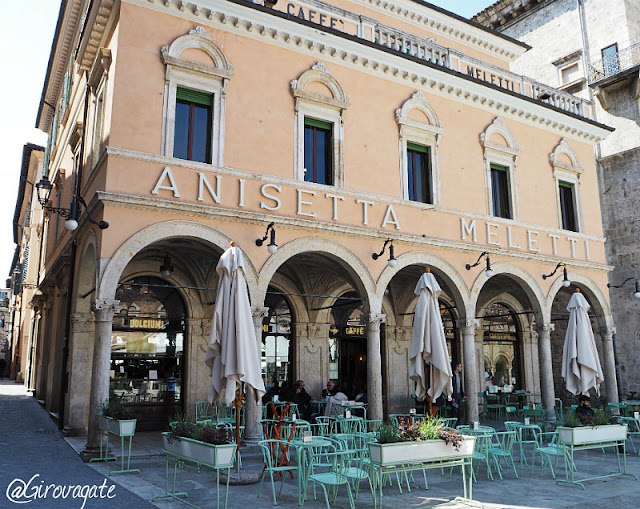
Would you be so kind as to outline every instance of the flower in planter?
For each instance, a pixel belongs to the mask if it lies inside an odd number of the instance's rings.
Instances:
[[[391,424],[383,424],[377,429],[378,437],[378,442],[381,444],[389,443],[423,441],[430,440],[444,440],[446,444],[452,444],[458,452],[459,451],[463,440],[462,434],[457,430],[447,427],[444,422],[436,418],[429,417],[419,424],[409,424],[403,419],[399,419],[399,425],[395,426]]]

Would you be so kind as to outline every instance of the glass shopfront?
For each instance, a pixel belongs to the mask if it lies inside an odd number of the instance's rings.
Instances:
[[[502,304],[495,304],[483,315],[484,342],[483,346],[486,384],[485,389],[491,390],[492,385],[507,392],[517,389],[523,389],[520,346],[520,332],[514,310]]]
[[[138,429],[143,430],[165,429],[167,424],[176,412],[182,410],[183,399],[182,394],[184,374],[185,305],[178,291],[161,279],[152,277],[139,277],[120,285],[115,298],[120,301],[120,308],[113,321],[110,385],[110,398],[120,398],[138,420]]]
[[[283,390],[289,389],[292,383],[293,353],[291,347],[292,313],[287,300],[274,289],[270,287],[264,304],[270,309],[263,321],[261,368],[267,391],[279,394]]]

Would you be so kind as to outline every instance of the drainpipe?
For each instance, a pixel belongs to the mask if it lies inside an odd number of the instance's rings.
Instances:
[[[71,259],[66,304],[65,328],[61,367],[61,375],[62,385],[60,393],[59,413],[60,417],[58,425],[60,430],[64,428],[65,408],[65,402],[68,389],[68,372],[67,367],[69,352],[69,338],[71,326],[71,316],[73,301],[73,292],[75,280],[75,273],[77,249],[77,238],[73,239],[71,249]],[[88,114],[88,108],[90,97],[90,89],[88,85],[88,74],[85,70],[85,101],[83,115],[83,120],[81,144],[79,158],[78,173],[76,181],[76,186],[72,200],[72,204],[80,194],[82,179],[82,171],[84,164],[85,138]]]

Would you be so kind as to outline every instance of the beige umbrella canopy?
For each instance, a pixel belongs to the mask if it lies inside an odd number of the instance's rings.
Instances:
[[[578,290],[571,298],[567,308],[570,313],[565,339],[563,354],[562,369],[561,373],[566,382],[566,389],[574,395],[583,394],[588,394],[589,389],[594,388],[598,396],[600,385],[604,380],[599,358],[589,317],[587,312],[590,306],[585,298]]]
[[[427,394],[434,400],[442,394],[448,396],[452,394],[452,375],[445,335],[441,317],[438,299],[441,289],[433,275],[427,268],[425,272],[420,278],[415,289],[415,294],[419,296],[415,310],[409,371],[410,379],[417,383],[416,396],[418,400],[423,400]]]
[[[211,372],[212,379],[209,394],[209,403],[224,402],[229,405],[236,399],[236,390],[241,388],[241,382],[253,386],[256,402],[266,393],[261,375],[260,358],[249,300],[245,276],[242,251],[233,244],[223,253],[216,268],[219,279],[211,331],[205,361]]]

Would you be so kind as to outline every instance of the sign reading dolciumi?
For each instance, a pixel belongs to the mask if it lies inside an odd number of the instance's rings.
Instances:
[[[251,188],[255,194],[249,207],[271,212],[277,212],[283,210],[283,201],[295,200],[295,215],[305,218],[314,218],[320,221],[350,223],[359,221],[361,225],[401,231],[403,206],[396,203],[399,207],[397,212],[393,204],[340,194],[340,190],[335,188],[327,188],[327,192],[273,183],[264,183],[260,184],[254,181]],[[509,225],[459,216],[459,240],[471,244],[492,246],[505,249],[549,254],[560,256],[568,250],[571,258],[591,260],[589,240],[563,234],[558,231],[553,233],[536,230],[514,225]],[[222,180],[226,179],[225,189],[229,189],[229,185],[236,187],[233,205],[226,199],[224,206],[231,208],[246,208],[246,198],[247,180],[243,178],[217,175],[210,173],[197,172],[197,202],[210,201],[217,205],[221,205],[223,201]],[[179,189],[170,167],[163,168],[150,194],[158,195],[163,191],[172,193],[174,198],[182,198]],[[361,211],[359,220],[351,214],[346,221],[343,209],[349,201]],[[322,217],[320,208],[331,211],[330,216]],[[451,231],[450,239],[455,240],[455,234]],[[417,236],[423,232],[408,232]],[[190,188],[194,190],[194,182],[190,182]],[[229,180],[235,180],[235,184],[229,184]],[[410,213],[415,214],[413,206]],[[259,190],[254,186],[259,184]]]

